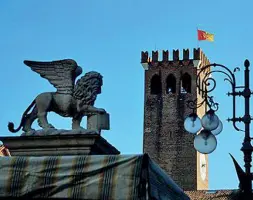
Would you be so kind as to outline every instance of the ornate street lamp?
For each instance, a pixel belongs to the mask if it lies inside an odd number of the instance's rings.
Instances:
[[[195,134],[194,145],[195,149],[201,153],[208,154],[214,151],[217,145],[217,141],[215,136],[219,134],[222,130],[223,126],[217,115],[216,116],[214,112],[218,110],[218,103],[214,103],[212,96],[209,96],[209,93],[213,91],[216,87],[216,80],[209,76],[214,73],[221,73],[226,76],[224,80],[229,82],[231,86],[232,92],[228,93],[228,96],[233,96],[233,117],[227,120],[233,122],[233,126],[237,131],[241,131],[245,133],[244,139],[241,150],[244,153],[245,173],[241,168],[235,159],[231,156],[235,165],[237,173],[240,183],[240,188],[245,198],[250,199],[252,198],[252,185],[253,175],[251,172],[251,165],[253,148],[251,144],[252,139],[250,135],[250,124],[253,119],[250,115],[250,98],[253,93],[249,88],[250,80],[249,70],[250,62],[246,59],[244,63],[245,68],[244,73],[244,86],[236,86],[235,72],[240,70],[239,68],[235,68],[233,72],[223,65],[219,64],[213,64],[207,65],[199,69],[197,76],[197,85],[198,89],[202,92],[203,96],[203,101],[197,104],[197,99],[192,101],[187,102],[188,107],[193,109],[193,113],[188,116],[185,120],[184,125],[185,129],[191,134]],[[243,96],[245,100],[245,112],[243,117],[236,117],[236,96]],[[200,119],[195,112],[197,108],[201,107],[205,102],[210,109],[201,119]],[[244,130],[239,129],[237,126],[237,122],[243,122],[245,126]],[[210,71],[206,69],[210,67],[214,67],[214,70]],[[239,89],[243,89],[242,91],[238,91]],[[202,77],[202,80],[199,78]]]
[[[201,121],[200,118],[194,112],[187,117],[184,122],[184,126],[185,130],[192,134],[195,134],[194,145],[195,149],[201,153],[205,154],[209,154],[215,150],[217,145],[217,141],[215,135],[217,135],[222,131],[223,127],[222,122],[221,122],[213,109],[211,109],[202,117]],[[196,134],[200,131],[200,132],[197,136]]]

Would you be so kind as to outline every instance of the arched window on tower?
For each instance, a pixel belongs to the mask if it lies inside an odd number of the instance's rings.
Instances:
[[[171,75],[168,75],[166,82],[167,86],[166,84],[166,93],[170,94],[171,93],[176,93],[176,79],[174,75],[173,74],[169,74]]]
[[[151,94],[160,94],[162,91],[161,83],[161,79],[159,75],[156,74],[152,77],[151,82]]]
[[[182,76],[181,81],[181,93],[191,93],[191,76],[187,73],[186,73]]]

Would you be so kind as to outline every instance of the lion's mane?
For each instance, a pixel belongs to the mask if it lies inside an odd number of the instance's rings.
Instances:
[[[97,72],[92,71],[85,74],[85,75],[78,80],[75,86],[73,95],[75,99],[82,100],[80,101],[84,104],[82,105],[94,105],[97,95],[97,93],[95,89],[101,87],[103,83],[102,78],[103,78],[101,74]]]

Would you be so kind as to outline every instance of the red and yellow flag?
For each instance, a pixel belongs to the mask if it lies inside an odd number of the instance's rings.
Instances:
[[[198,40],[207,40],[213,42],[214,40],[214,34],[212,34],[202,30],[197,30],[198,32]]]

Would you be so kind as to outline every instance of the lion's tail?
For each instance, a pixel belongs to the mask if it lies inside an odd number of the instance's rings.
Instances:
[[[25,111],[22,116],[20,124],[18,128],[16,129],[14,129],[14,124],[13,122],[9,122],[8,125],[8,130],[13,133],[15,133],[19,131],[24,124],[25,122],[25,120],[27,116],[27,114],[35,104],[36,103],[34,99],[33,101]]]

